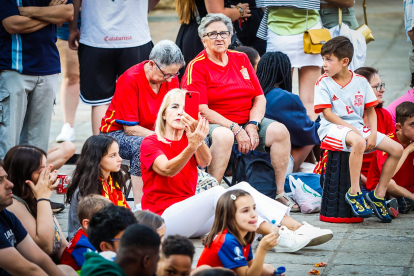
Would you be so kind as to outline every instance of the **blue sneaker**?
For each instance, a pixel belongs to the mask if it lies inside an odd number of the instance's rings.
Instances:
[[[393,220],[390,216],[387,211],[387,204],[385,199],[383,198],[379,198],[375,196],[375,190],[365,194],[365,198],[366,200],[370,205],[374,211],[375,214],[382,222],[389,223]]]
[[[372,216],[372,211],[367,205],[365,201],[362,193],[358,193],[357,195],[351,195],[349,190],[345,195],[345,200],[350,204],[352,208],[352,212],[353,212],[355,216],[363,218],[368,218]]]

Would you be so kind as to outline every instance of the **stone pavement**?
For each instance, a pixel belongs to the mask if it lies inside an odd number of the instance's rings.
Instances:
[[[314,263],[325,262],[329,265],[325,268],[319,269],[323,275],[414,275],[414,211],[410,214],[401,215],[390,224],[382,224],[375,218],[366,219],[362,224],[332,224],[320,222],[317,214],[302,214],[293,213],[292,217],[298,221],[305,221],[319,227],[332,229],[334,233],[333,239],[324,245],[308,248],[292,254],[269,252],[266,258],[266,262],[287,268],[287,275],[307,275],[308,270],[314,268]],[[408,67],[408,52],[411,46],[406,40],[403,17],[403,1],[374,0],[368,2],[368,21],[376,41],[369,43],[366,65],[379,69],[382,80],[387,84],[384,98],[386,102],[385,106],[393,100],[403,94],[409,89],[410,75]],[[174,11],[158,10],[150,13],[149,18],[151,33],[154,44],[162,39],[175,40],[179,28],[178,19]],[[90,107],[80,103],[77,113],[75,126],[77,153],[79,153],[84,141],[91,135],[90,112]],[[60,104],[60,97],[58,94],[52,125],[50,140],[50,146],[54,145],[54,140],[59,133],[62,125],[62,110]],[[67,232],[67,209],[57,216],[64,232]],[[363,23],[361,0],[357,0],[355,5],[358,22]],[[196,251],[195,265],[202,250],[200,239],[193,239]],[[61,172],[70,173],[74,170],[73,164],[62,167]],[[53,194],[53,200],[63,203],[63,195]],[[297,91],[296,85],[293,91]]]

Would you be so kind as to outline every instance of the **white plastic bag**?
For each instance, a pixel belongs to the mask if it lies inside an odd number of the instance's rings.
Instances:
[[[321,195],[317,192],[304,183],[302,182],[300,178],[295,179],[291,174],[289,177],[289,183],[291,190],[293,194],[293,198],[300,207],[302,213],[311,213],[320,211],[321,203]]]

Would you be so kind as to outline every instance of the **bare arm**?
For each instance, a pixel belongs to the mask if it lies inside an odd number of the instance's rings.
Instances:
[[[41,250],[28,234],[25,239],[17,245],[17,250],[22,254],[24,258],[33,263],[37,265],[45,271],[49,275],[64,275],[61,270],[60,270],[46,253]]]
[[[50,205],[49,201],[40,201],[37,205],[37,219],[33,218],[33,216],[29,213],[24,205],[17,201],[13,200],[13,204],[6,209],[13,212],[20,221],[31,237],[35,242],[46,254],[50,255],[53,251],[54,231],[53,214]]]
[[[337,125],[340,125],[345,126],[353,130],[356,134],[360,135],[359,131],[354,127],[348,123],[332,112],[331,108],[324,108],[322,112],[326,119],[331,122]]]
[[[133,136],[137,136],[146,137],[151,135],[155,133],[155,132],[138,125],[134,126],[128,126],[124,125],[124,131],[126,135]]]
[[[211,152],[208,146],[203,142],[201,146],[199,147],[195,153],[196,161],[199,166],[203,168],[204,168],[210,165],[211,159],[212,159]]]
[[[224,0],[205,0],[205,2],[206,8],[208,13],[221,13],[227,16],[233,21],[234,21],[240,18],[240,12],[235,8],[230,8],[224,7]],[[248,5],[243,4],[239,4],[237,5],[242,7],[245,13],[245,17],[251,17],[249,8],[248,10]]]
[[[152,168],[156,173],[163,176],[172,177],[179,173],[192,157],[196,150],[196,148],[192,146],[188,145],[179,155],[170,160],[164,155],[158,156],[154,161]]]
[[[374,105],[373,107],[368,107],[366,110],[369,124],[371,131],[371,133],[377,133],[377,118]]]
[[[74,6],[71,4],[60,4],[62,5],[57,5],[42,7],[31,6],[27,7],[19,7],[19,11],[21,16],[30,17],[28,18],[36,19],[53,24],[62,24],[73,19],[74,15]]]
[[[75,43],[76,39],[79,43],[80,36],[80,32],[77,26],[81,2],[81,0],[71,0],[73,1],[74,11],[73,18],[69,23],[69,35],[68,40],[69,48],[73,50],[77,50],[79,46]]]
[[[254,121],[261,122],[264,117],[266,108],[266,99],[264,95],[261,95],[254,98],[253,99],[253,105],[250,111],[250,116],[249,114],[250,120],[250,121]]]
[[[148,0],[148,12],[155,8],[155,6],[161,1],[159,0]]]
[[[345,8],[350,8],[354,6],[354,0],[324,0],[329,3],[327,4],[321,4],[321,9],[338,8],[338,7]]]
[[[20,34],[31,33],[41,29],[48,25],[49,25],[49,23],[35,19],[33,19],[23,16],[18,15],[14,15],[6,18],[1,21],[1,22],[5,29],[9,34],[14,34],[18,33]]]
[[[13,247],[2,249],[0,251],[1,258],[0,259],[0,267],[12,275],[20,275],[47,276],[47,274],[37,265],[31,262],[26,259]],[[18,245],[18,247],[26,240],[29,235]]]

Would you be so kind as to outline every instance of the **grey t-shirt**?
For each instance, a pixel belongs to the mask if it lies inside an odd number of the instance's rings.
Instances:
[[[68,237],[70,241],[81,226],[78,216],[78,207],[79,201],[77,197],[80,189],[76,189],[76,190],[72,197],[68,215]]]

